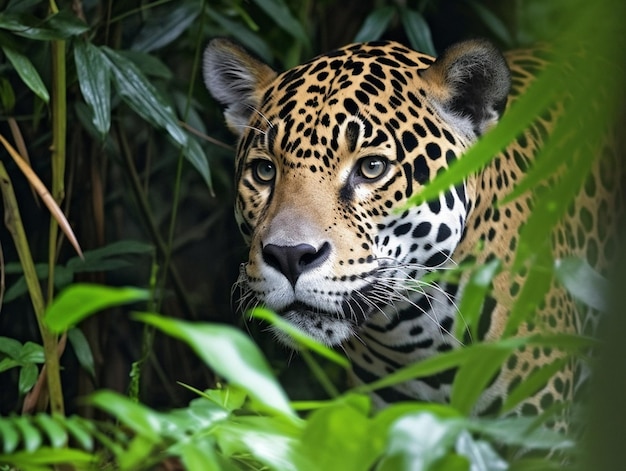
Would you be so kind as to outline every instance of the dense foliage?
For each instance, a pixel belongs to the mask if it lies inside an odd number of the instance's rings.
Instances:
[[[374,385],[348,390],[342,381],[347,360],[293,332],[303,351],[293,359],[262,333],[267,321],[289,330],[273,313],[258,309],[242,322],[232,312],[229,292],[245,249],[232,219],[232,137],[225,131],[220,111],[202,87],[199,71],[201,52],[209,37],[231,35],[277,68],[288,68],[319,52],[357,40],[392,38],[432,54],[464,36],[487,36],[506,49],[549,40],[557,58],[525,98],[451,170],[416,197],[426,198],[479,168],[567,90],[568,107],[540,161],[517,190],[531,189],[550,175],[561,175],[542,198],[522,234],[516,261],[531,271],[508,331],[532,312],[555,275],[584,303],[604,308],[606,281],[577,260],[553,261],[545,257],[544,242],[588,171],[604,128],[617,122],[623,101],[618,92],[624,79],[621,26],[625,8],[620,1],[464,0],[348,0],[276,0],[88,1],[0,0],[0,185],[5,223],[0,232],[0,468],[47,469],[61,463],[78,468],[148,469],[167,460],[190,469],[506,469],[557,469],[564,458],[586,470],[591,456],[601,455],[607,470],[620,446],[606,437],[623,437],[626,420],[607,406],[624,385],[623,353],[617,338],[606,348],[589,411],[577,411],[590,428],[589,440],[560,436],[541,427],[558,409],[537,418],[505,418],[506,412],[537,389],[556,365],[549,365],[515,389],[496,417],[472,418],[468,412],[505,357],[524,344],[558,346],[578,357],[594,342],[582,337],[558,335],[477,343],[414,365]],[[457,366],[451,405],[408,403],[373,412],[366,391],[411,377],[431,374]],[[470,267],[474,289],[461,301],[466,319],[487,293],[497,266]],[[625,332],[616,314],[607,332]]]

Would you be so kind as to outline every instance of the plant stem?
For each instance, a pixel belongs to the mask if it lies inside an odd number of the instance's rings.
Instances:
[[[22,222],[16,197],[8,173],[0,160],[0,189],[3,196],[5,219],[5,224],[14,241],[22,267],[43,342],[51,410],[54,413],[64,415],[64,408],[62,388],[60,377],[60,370],[56,335],[49,331],[44,322],[45,303]]]
[[[52,104],[52,131],[51,164],[52,174],[51,195],[59,206],[64,198],[64,186],[66,151],[66,120],[67,116],[66,89],[66,67],[65,40],[52,40],[51,44],[52,56],[52,92],[51,96]],[[59,374],[59,362],[57,348],[58,337],[48,332],[47,344],[44,337],[44,349],[48,375],[48,385],[52,412],[64,414],[63,396]],[[49,242],[47,302],[51,302],[54,296],[54,273],[57,254],[58,230],[58,224],[55,218],[51,217],[49,229]],[[50,9],[52,13],[58,13],[58,8],[54,0],[50,0]],[[45,325],[40,321],[40,330],[44,336]],[[53,360],[56,364],[56,368],[50,367]],[[40,316],[44,315],[42,310]]]

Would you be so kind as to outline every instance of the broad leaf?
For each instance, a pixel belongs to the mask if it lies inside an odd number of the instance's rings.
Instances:
[[[200,358],[220,376],[228,381],[245,389],[248,394],[269,408],[288,416],[294,416],[293,411],[282,388],[277,383],[264,357],[256,345],[240,331],[230,326],[204,323],[193,323],[171,319],[152,314],[137,314],[137,318],[143,322],[155,327],[164,333],[184,341],[193,349]]]
[[[555,261],[555,272],[557,277],[569,292],[573,296],[588,306],[600,311],[605,312],[608,310],[607,301],[610,297],[610,289],[608,280],[603,277],[590,266],[586,260],[572,257]]]
[[[385,6],[373,10],[366,18],[353,41],[356,42],[372,41],[380,39],[386,30],[395,14],[396,10],[394,7],[389,6]]]
[[[146,300],[150,297],[147,291],[135,288],[118,288],[87,284],[75,284],[60,293],[53,302],[46,310],[45,317],[45,322],[52,331],[59,333],[69,328],[88,316],[102,309]]]
[[[50,98],[48,91],[43,82],[39,74],[29,59],[9,46],[2,46],[3,51],[26,86],[34,93],[45,102],[48,103]]]
[[[111,121],[111,101],[109,64],[101,50],[93,45],[89,42],[82,40],[75,42],[74,53],[74,57],[77,75],[81,91],[84,99],[91,110],[93,117],[92,122],[102,138],[109,132]]]
[[[416,50],[433,56],[437,55],[432,38],[429,25],[421,14],[414,10],[406,8],[402,8],[400,12],[400,18],[412,48]]]
[[[150,52],[168,45],[174,41],[183,33],[188,30],[189,26],[195,21],[201,10],[202,2],[198,0],[186,0],[182,1],[172,2],[156,14],[149,17],[133,41],[131,48],[138,51]]]
[[[202,176],[209,189],[212,189],[210,170],[206,156],[197,141],[189,136],[178,123],[178,119],[170,105],[166,102],[157,89],[145,76],[135,64],[117,52],[107,47],[102,48],[109,62],[114,84],[116,89],[124,101],[140,116],[155,127],[165,130],[169,136],[183,151],[186,158]]]

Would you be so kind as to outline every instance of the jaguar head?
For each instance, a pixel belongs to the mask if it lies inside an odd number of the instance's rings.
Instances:
[[[420,290],[419,280],[425,273],[448,265],[462,237],[474,197],[474,183],[470,180],[441,194],[439,198],[424,204],[407,206],[407,200],[454,161],[484,132],[498,120],[506,104],[511,79],[505,61],[493,46],[483,41],[468,41],[452,47],[436,60],[393,42],[354,44],[323,55],[280,74],[229,40],[217,39],[210,43],[204,54],[204,80],[212,96],[224,106],[227,125],[239,137],[236,160],[236,217],[242,233],[250,246],[249,258],[241,270],[242,309],[261,304],[283,315],[289,321],[323,343],[334,346],[356,334],[374,316],[392,316],[411,300],[411,293]]]

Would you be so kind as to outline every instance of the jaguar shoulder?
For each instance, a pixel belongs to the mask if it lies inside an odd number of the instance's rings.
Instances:
[[[280,74],[227,39],[212,40],[204,55],[204,81],[215,99],[225,106],[226,123],[239,138],[236,161],[236,218],[251,251],[241,271],[242,309],[261,304],[281,313],[286,319],[328,345],[341,345],[351,358],[353,380],[367,383],[406,365],[459,346],[463,340],[453,336],[455,322],[464,322],[456,307],[468,278],[455,282],[421,283],[425,275],[472,259],[483,264],[496,257],[509,266],[516,249],[518,235],[534,204],[530,192],[507,204],[497,204],[516,185],[532,162],[559,109],[538,118],[526,133],[497,156],[484,169],[428,203],[405,207],[407,200],[458,159],[484,133],[497,123],[508,103],[521,93],[545,64],[539,55],[526,51],[502,55],[488,42],[473,39],[453,46],[436,59],[392,42],[354,44],[323,55]],[[553,232],[553,256],[584,255],[598,270],[607,264],[621,198],[617,182],[620,160],[608,147],[565,219]],[[528,349],[517,352],[505,363],[476,408],[479,413],[499,407],[511,387],[525,379],[530,372],[561,356],[556,349]],[[492,340],[501,336],[512,305],[524,282],[524,274],[503,271],[493,280],[494,292],[482,307],[479,337]],[[561,332],[580,332],[582,317],[570,295],[554,283],[533,322],[520,325],[520,335],[543,328]],[[454,371],[377,391],[378,402],[385,403],[408,398],[447,402]],[[568,366],[553,376],[543,389],[517,409],[532,414],[573,394],[573,367]]]

